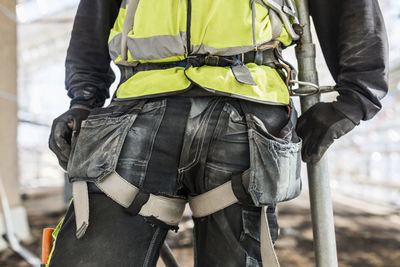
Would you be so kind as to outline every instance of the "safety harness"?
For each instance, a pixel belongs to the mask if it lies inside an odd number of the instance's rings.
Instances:
[[[122,206],[132,215],[140,215],[147,218],[153,218],[160,222],[164,223],[169,229],[177,229],[187,202],[189,204],[194,218],[204,217],[226,208],[241,201],[236,189],[234,191],[235,181],[242,181],[242,190],[246,188],[246,183],[249,179],[249,169],[236,177],[240,179],[233,179],[211,190],[204,193],[187,199],[183,198],[176,198],[148,193],[129,183],[117,173],[113,172],[99,182],[95,183],[97,187],[109,197]],[[89,199],[87,181],[77,181],[72,183],[73,189],[73,201],[75,213],[76,225],[76,238],[82,238],[89,225]],[[265,266],[279,267],[279,264],[273,246],[266,214],[267,206],[261,207],[261,230],[260,237],[262,261]]]
[[[291,95],[295,94],[291,91],[292,85],[291,81],[295,79],[297,73],[294,67],[288,62],[283,59],[281,44],[279,41],[274,40],[259,46],[256,51],[252,51],[236,55],[228,56],[206,55],[190,55],[184,60],[171,62],[155,63],[140,63],[132,64],[129,66],[119,66],[122,74],[121,83],[123,83],[138,72],[143,71],[158,70],[179,67],[184,67],[186,71],[190,67],[200,67],[205,65],[209,66],[230,67],[237,81],[244,84],[252,85],[256,85],[249,70],[245,65],[249,63],[254,63],[258,65],[264,65],[278,70],[278,73],[289,89]]]

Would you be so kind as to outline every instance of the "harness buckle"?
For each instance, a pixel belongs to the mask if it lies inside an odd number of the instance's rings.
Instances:
[[[220,57],[215,55],[207,55],[205,58],[205,65],[218,66],[220,59]]]

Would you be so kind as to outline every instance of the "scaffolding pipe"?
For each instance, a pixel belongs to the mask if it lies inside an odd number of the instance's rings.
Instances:
[[[324,156],[320,161],[315,164],[307,164],[307,168],[312,221],[314,241],[314,248],[317,267],[338,267],[332,204],[330,190],[327,160]],[[315,45],[313,44],[310,26],[310,20],[308,4],[308,0],[298,0],[296,1],[300,23],[304,26],[302,37],[295,49],[298,62],[299,80],[318,84],[318,78],[315,60]],[[301,109],[303,113],[309,108],[320,101],[320,93],[314,95],[301,97]],[[309,86],[300,86],[300,88],[309,89]]]

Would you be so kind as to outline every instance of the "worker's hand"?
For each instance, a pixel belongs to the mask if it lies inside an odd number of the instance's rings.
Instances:
[[[54,120],[52,125],[51,132],[49,139],[49,147],[56,155],[59,161],[61,167],[66,170],[71,150],[71,143],[72,137],[76,137],[79,133],[81,122],[87,118],[89,114],[90,109],[85,106],[79,105],[75,105],[69,110],[58,117]]]
[[[303,161],[310,163],[314,163],[318,162],[329,147],[335,140],[352,130],[356,125],[353,121],[349,119],[342,113],[334,108],[333,103],[323,103],[321,102],[314,105],[299,117],[296,129],[297,134],[303,139],[302,156]]]

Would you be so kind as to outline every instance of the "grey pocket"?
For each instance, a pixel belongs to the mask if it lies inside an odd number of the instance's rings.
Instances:
[[[287,126],[281,131],[285,135],[281,138],[273,136],[267,131],[261,120],[250,114],[246,114],[246,119],[249,128],[248,133],[249,137],[250,157],[250,175],[248,191],[257,206],[266,205],[273,205],[277,203],[295,198],[300,194],[301,188],[300,167],[301,169],[301,139],[297,138],[292,138],[292,135],[287,132],[294,133],[295,118],[298,116],[293,112]]]
[[[70,182],[77,181],[90,181],[95,182],[99,181],[111,172],[115,170],[120,152],[128,132],[145,102],[140,102],[133,105],[121,105],[92,110],[87,120],[82,122],[80,133],[71,154],[71,158],[68,165],[68,175]]]

